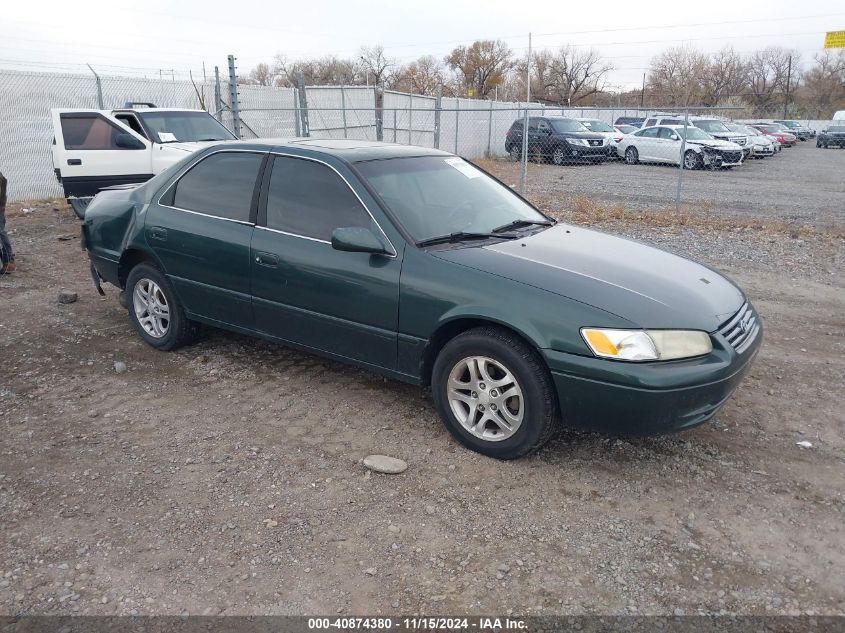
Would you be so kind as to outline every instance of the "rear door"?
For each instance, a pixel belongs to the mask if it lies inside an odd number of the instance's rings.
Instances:
[[[55,139],[54,152],[54,166],[61,178],[66,196],[94,196],[101,188],[113,185],[144,182],[152,177],[151,159],[152,155],[152,144],[123,123],[111,116],[99,111],[67,110],[53,109],[52,114]]]
[[[157,204],[151,204],[146,213],[145,238],[161,263],[190,315],[202,318],[215,324],[251,329],[253,324],[250,290],[250,246],[256,216],[259,178],[267,152],[242,150],[237,151],[221,150],[205,155],[170,187]]]
[[[641,160],[652,161],[658,161],[656,144],[658,131],[657,127],[646,128],[635,134],[637,138],[635,145],[638,151]]]

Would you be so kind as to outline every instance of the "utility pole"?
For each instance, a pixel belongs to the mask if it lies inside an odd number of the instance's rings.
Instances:
[[[790,53],[788,60],[788,72],[787,77],[786,92],[784,100],[783,114],[783,118],[786,119],[788,115],[787,110],[789,101],[790,91],[791,76],[792,60],[792,56]]]
[[[519,190],[521,194],[525,194],[525,187],[527,172],[527,164],[529,124],[528,105],[529,107],[531,93],[530,88],[531,69],[530,71],[532,36],[529,32],[526,72],[526,103],[523,123],[522,138],[521,170],[519,184]]]
[[[644,107],[644,97],[646,78],[646,74],[644,71],[643,76],[643,78],[641,92],[641,102],[640,106],[642,110]]]

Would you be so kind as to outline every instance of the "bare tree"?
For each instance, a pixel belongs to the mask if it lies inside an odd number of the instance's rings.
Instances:
[[[273,86],[274,74],[270,66],[266,63],[262,62],[250,71],[247,79],[248,83],[263,86]]]
[[[814,65],[804,74],[801,100],[806,109],[815,109],[818,117],[821,112],[829,113],[845,104],[845,50],[841,50],[836,53],[830,50],[814,55]]]
[[[779,47],[769,47],[751,54],[748,64],[748,90],[747,99],[754,108],[758,114],[765,114],[782,99],[784,94],[795,90],[798,84],[800,57],[798,53]]]
[[[358,67],[352,60],[329,56],[319,58],[300,60],[290,62],[282,55],[276,55],[273,73],[276,78],[275,83],[282,86],[296,86],[298,74],[302,72],[306,85],[350,85],[358,83],[360,73]]]
[[[432,55],[425,55],[398,70],[393,78],[392,87],[398,90],[424,95],[434,95],[436,91],[444,82],[444,69],[442,63]]]
[[[472,91],[472,95],[479,98],[487,97],[494,88],[502,84],[508,71],[513,67],[513,60],[511,50],[505,42],[500,40],[484,40],[475,42],[469,46],[458,46],[443,60],[451,69],[457,73],[461,83],[467,92]]]
[[[593,49],[581,50],[573,46],[567,45],[560,48],[550,61],[548,76],[558,102],[568,104],[575,103],[599,92],[604,89],[607,76],[613,68],[612,64],[603,59],[599,53]]]
[[[730,46],[726,46],[712,56],[701,79],[701,105],[715,106],[725,99],[742,93],[748,81],[749,65],[745,59]]]
[[[359,59],[361,71],[373,79],[366,82],[375,85],[382,85],[388,77],[390,71],[396,66],[396,62],[385,55],[384,47],[379,45],[369,47],[365,46],[360,49]]]
[[[701,100],[703,91],[703,78],[707,71],[709,60],[706,55],[685,45],[668,49],[655,57],[651,60],[648,73],[648,86],[652,101],[660,104],[672,106],[680,106],[689,105],[697,101]]]

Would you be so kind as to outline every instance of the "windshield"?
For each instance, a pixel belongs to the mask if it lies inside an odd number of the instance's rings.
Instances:
[[[458,157],[425,156],[368,161],[356,164],[358,171],[383,200],[395,217],[417,242],[458,232],[486,233],[516,220],[548,223],[547,219],[509,189],[469,163]]]
[[[748,134],[745,126],[740,124],[730,123],[726,123],[725,125],[730,131],[738,132],[744,134]]]
[[[686,128],[686,140],[713,140],[713,137],[702,130],[691,126]],[[684,136],[684,128],[676,128],[676,132],[682,137]]]
[[[227,129],[209,114],[204,112],[166,111],[151,111],[147,112],[137,112],[154,136],[153,140],[158,143],[230,140],[236,138]]]
[[[639,129],[631,125],[622,124],[615,126],[618,131],[624,134],[629,134]]]
[[[715,120],[698,120],[694,122],[695,126],[709,133],[729,132],[730,130],[721,121]]]
[[[749,126],[743,126],[744,132],[750,135],[757,136],[763,135],[760,131],[753,127]]]
[[[608,124],[602,121],[598,120],[588,120],[580,122],[584,125],[583,126],[594,132],[614,132],[614,129]]]
[[[826,131],[829,133],[845,133],[845,126],[832,126]]]
[[[563,118],[559,119],[548,119],[556,132],[582,132],[589,131],[582,123],[574,119],[568,119]]]
[[[801,127],[799,123],[795,121],[783,121],[778,123],[781,125],[787,128],[796,128]]]

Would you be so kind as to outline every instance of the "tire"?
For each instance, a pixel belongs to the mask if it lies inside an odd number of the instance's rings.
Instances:
[[[196,334],[196,325],[185,317],[184,309],[170,282],[156,265],[145,262],[135,266],[128,275],[126,286],[127,300],[129,317],[138,333],[147,344],[161,350],[171,350],[190,342]]]
[[[684,169],[692,170],[699,169],[703,168],[703,159],[701,155],[693,150],[687,150],[684,155]]]
[[[550,439],[558,423],[558,404],[550,373],[538,353],[521,339],[507,330],[490,326],[468,330],[449,341],[439,353],[433,368],[432,387],[435,405],[444,424],[451,434],[467,448],[488,456],[504,460],[515,459],[538,449]],[[506,388],[504,394],[514,393],[505,400],[499,389],[488,384],[492,379],[493,385]],[[453,385],[466,384],[465,388],[449,388]]]
[[[567,155],[565,151],[562,147],[558,146],[553,150],[551,158],[553,164],[560,166],[564,164],[567,160]]]
[[[820,148],[822,145],[820,141],[818,140],[817,139],[816,146],[818,148]]]
[[[638,151],[634,146],[629,146],[625,152],[625,162],[630,165],[638,164],[639,160],[638,155]]]
[[[521,157],[521,151],[520,147],[516,144],[512,144],[508,150],[509,155],[511,160],[515,162],[520,161]]]

